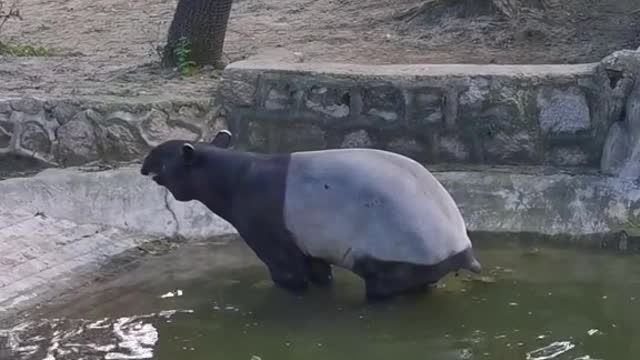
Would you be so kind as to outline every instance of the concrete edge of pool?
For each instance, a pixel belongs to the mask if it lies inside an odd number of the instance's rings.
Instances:
[[[169,251],[173,242],[196,239],[204,240],[236,232],[231,225],[214,215],[199,203],[178,203],[165,191],[139,174],[135,165],[117,169],[101,171],[88,171],[82,168],[48,169],[32,177],[14,178],[0,181],[0,203],[4,204],[0,217],[0,275],[0,318],[10,317],[17,312],[90,282],[108,262],[128,252],[129,259],[141,256],[146,251],[130,252],[147,246],[152,250],[157,246]],[[640,190],[633,183],[591,175],[542,175],[501,172],[439,171],[434,173],[456,200],[471,232],[488,239],[498,235],[525,234],[547,240],[557,238],[572,243],[598,244],[603,241],[620,250],[636,252],[639,245],[633,230],[624,222],[631,216],[639,216]],[[621,230],[625,236],[617,235]]]

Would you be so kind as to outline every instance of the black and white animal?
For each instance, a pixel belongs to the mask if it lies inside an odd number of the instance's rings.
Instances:
[[[265,154],[235,150],[230,147],[232,134],[223,129],[211,143],[169,140],[153,148],[143,161],[141,173],[169,190],[177,201],[200,201],[213,212],[230,223],[268,269],[275,285],[296,292],[304,291],[310,282],[320,286],[332,283],[332,264],[350,270],[365,281],[368,299],[383,298],[427,288],[449,273],[463,269],[480,274],[481,265],[475,258],[462,216],[450,195],[430,172],[414,160],[395,153],[372,149],[337,149],[297,152],[286,154]]]

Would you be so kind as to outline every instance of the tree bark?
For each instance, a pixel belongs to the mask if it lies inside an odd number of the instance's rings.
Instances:
[[[233,0],[180,0],[177,6],[176,11],[168,32],[167,43],[164,49],[162,64],[168,67],[177,66],[177,59],[174,51],[182,38],[188,39],[190,52],[189,60],[198,65],[220,65],[227,26]]]

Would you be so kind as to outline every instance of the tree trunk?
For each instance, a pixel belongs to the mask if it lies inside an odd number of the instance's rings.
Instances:
[[[167,43],[164,49],[162,62],[164,66],[172,67],[180,64],[175,52],[182,38],[188,40],[190,53],[187,59],[198,65],[220,65],[227,26],[233,0],[179,0],[168,34]]]

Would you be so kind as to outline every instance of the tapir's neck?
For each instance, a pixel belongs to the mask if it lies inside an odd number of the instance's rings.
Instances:
[[[201,202],[217,215],[230,222],[232,217],[232,213],[234,201],[237,196],[238,186],[243,180],[251,167],[252,160],[250,155],[242,152],[227,150],[220,150],[210,152],[205,155],[207,165],[203,168],[203,173],[199,178],[203,180],[198,183],[198,197],[195,199]],[[201,189],[207,189],[202,192]]]

